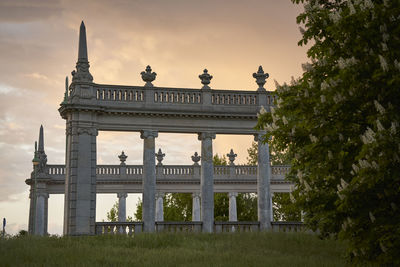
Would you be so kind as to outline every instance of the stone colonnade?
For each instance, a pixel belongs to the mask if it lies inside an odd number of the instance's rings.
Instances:
[[[69,235],[94,234],[96,199],[96,143],[97,131],[92,128],[69,127],[67,133],[66,181],[65,186],[64,233]],[[163,197],[166,192],[157,191],[156,184],[156,169],[155,158],[155,139],[158,135],[158,131],[141,131],[141,137],[143,141],[143,180],[142,184],[143,200],[143,209],[142,218],[144,222],[144,232],[155,232],[155,221],[164,221],[163,206]],[[212,232],[214,227],[214,192],[213,139],[215,139],[215,133],[198,133],[198,138],[201,142],[201,177],[199,191],[193,192],[192,221],[203,221],[203,232]],[[258,218],[262,230],[271,228],[272,214],[272,204],[270,186],[271,168],[269,162],[269,153],[268,143],[264,144],[259,135],[255,135],[255,139],[258,143],[257,191],[258,195]],[[49,195],[46,191],[46,184],[41,182],[31,188],[30,199],[29,232],[44,236],[47,232],[48,201]],[[237,207],[236,202],[237,192],[229,192],[229,221],[237,221]],[[118,193],[119,205],[118,221],[126,222],[126,203],[127,193]],[[230,165],[233,169],[233,159]]]
[[[155,221],[164,221],[163,206],[163,202],[164,192],[157,192],[156,184],[155,143],[155,139],[159,134],[155,131],[141,131],[141,138],[144,139],[143,162],[143,202],[142,219],[144,223],[144,232],[155,232]],[[201,142],[201,171],[200,192],[193,192],[192,221],[202,221],[203,225],[203,232],[213,232],[214,222],[214,181],[213,177],[214,173],[212,141],[215,137],[215,133],[199,133],[198,138]],[[267,143],[264,144],[261,135],[255,135],[255,139],[258,143],[258,152],[257,185],[258,203],[258,218],[262,230],[266,230],[271,227],[272,215],[272,195],[270,191],[270,186],[271,168],[269,162],[269,148]],[[229,192],[229,221],[237,221],[237,206],[236,202],[237,192]],[[118,194],[120,215],[118,215],[119,221],[126,221],[126,193],[122,194]]]

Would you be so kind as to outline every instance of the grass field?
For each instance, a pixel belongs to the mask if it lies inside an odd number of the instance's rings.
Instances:
[[[122,236],[70,237],[23,237],[0,240],[0,266],[346,266],[344,255],[345,247],[342,242],[331,240],[319,240],[315,235],[299,233],[251,233],[219,234],[169,234],[141,234],[134,238]]]

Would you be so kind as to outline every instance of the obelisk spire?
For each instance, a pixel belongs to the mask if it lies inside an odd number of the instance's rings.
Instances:
[[[44,152],[44,139],[43,130],[43,126],[41,125],[40,127],[39,136],[38,151],[39,153]]]
[[[90,67],[88,60],[87,44],[86,37],[86,30],[84,22],[82,20],[80,27],[79,40],[78,57],[78,61],[76,65],[76,71],[72,71],[72,82],[92,82],[93,78],[89,71],[89,67]]]
[[[80,26],[79,43],[78,57],[78,61],[88,62],[87,46],[86,35],[86,30],[84,22],[82,21]]]

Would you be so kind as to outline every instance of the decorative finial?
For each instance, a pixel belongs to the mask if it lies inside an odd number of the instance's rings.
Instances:
[[[157,165],[160,166],[162,165],[163,158],[165,157],[165,153],[162,153],[161,148],[160,150],[159,148],[158,153],[156,153],[156,157],[158,162]]]
[[[37,141],[35,141],[35,147],[34,145],[35,149],[35,156],[37,152]]]
[[[127,157],[124,153],[124,151],[122,151],[121,155],[118,156],[118,157],[120,160],[121,161],[120,166],[124,166],[126,165],[125,162],[128,156]]]
[[[229,163],[230,166],[236,165],[234,163],[234,161],[237,156],[238,155],[234,153],[233,150],[234,149],[231,149],[229,154],[227,154],[227,158],[228,157],[230,162]]]
[[[65,88],[64,99],[62,103],[62,104],[66,104],[68,100],[68,89],[69,87],[68,76],[66,76],[65,81]]]
[[[153,87],[153,86],[152,82],[156,79],[156,75],[158,75],[154,72],[152,72],[152,70],[150,66],[148,65],[145,70],[141,72],[142,79],[145,83],[146,81],[145,87]]]
[[[90,67],[88,60],[87,46],[86,35],[86,30],[83,20],[80,26],[78,56],[78,61],[76,65],[76,72],[75,70],[71,72],[72,76],[72,81],[75,82],[92,82],[93,78],[89,71],[89,67]]]
[[[268,73],[264,73],[262,66],[260,65],[258,69],[257,73],[253,73],[253,76],[256,80],[257,85],[258,83],[259,89],[258,87],[257,91],[265,91],[264,84],[266,83],[266,79],[270,76],[269,75]]]
[[[211,80],[213,77],[212,75],[208,74],[208,70],[206,69],[204,69],[203,74],[199,75],[199,77],[201,80],[201,82],[203,85],[202,89],[212,89],[207,85],[209,85]]]
[[[195,166],[196,166],[200,165],[197,163],[200,161],[201,157],[201,155],[200,157],[196,151],[193,156],[191,156],[192,161],[193,161]]]
[[[44,140],[43,127],[41,124],[40,128],[39,135],[38,152],[41,153],[39,152],[44,152]]]
[[[83,61],[88,61],[87,45],[86,34],[86,30],[84,22],[82,20],[80,27],[79,44],[78,57],[78,61],[82,60]]]

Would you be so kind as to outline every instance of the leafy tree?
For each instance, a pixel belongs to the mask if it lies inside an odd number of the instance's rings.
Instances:
[[[116,201],[113,206],[107,214],[107,221],[112,222],[117,222],[118,220],[118,207],[119,209],[118,201]],[[132,222],[133,220],[133,218],[129,216],[127,216],[126,221],[128,222]]]
[[[224,155],[220,157],[217,152],[217,154],[215,154],[213,158],[213,162],[214,166],[227,166],[227,160],[225,155]]]
[[[297,187],[293,194],[296,205],[305,212],[305,222],[314,230],[318,229],[323,237],[332,236],[347,240],[349,245],[349,255],[353,263],[362,265],[369,261],[383,265],[400,265],[400,163],[400,137],[399,133],[400,109],[400,37],[400,1],[307,0],[291,0],[304,5],[304,12],[297,17],[297,22],[305,27],[299,45],[311,44],[307,53],[312,62],[303,65],[304,73],[298,80],[293,80],[291,85],[277,85],[278,102],[276,108],[260,115],[258,127],[267,130],[267,136],[274,136],[270,145],[288,153],[293,158],[290,179],[296,182]]]
[[[270,149],[270,160],[272,165],[286,165],[290,164],[291,160],[290,155],[286,150],[280,150],[277,146],[276,148],[275,143],[272,143]],[[258,163],[258,143],[253,141],[250,148],[247,149],[248,155],[248,157],[246,157],[248,166],[249,165],[257,165]]]

